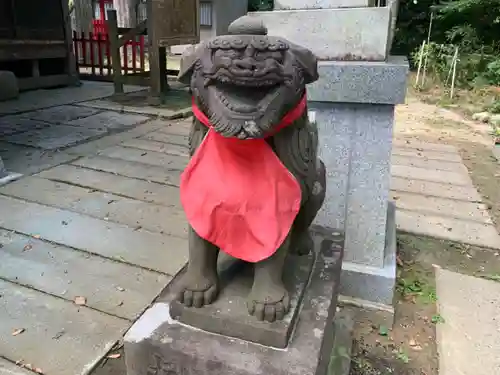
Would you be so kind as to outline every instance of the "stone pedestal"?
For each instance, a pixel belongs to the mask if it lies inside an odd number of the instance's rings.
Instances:
[[[177,374],[208,375],[253,375],[258,374],[301,375],[305,374],[326,375],[329,366],[337,369],[335,375],[348,375],[350,358],[345,358],[352,341],[351,333],[352,324],[342,316],[332,324],[335,315],[341,267],[343,237],[338,235],[324,239],[316,234],[314,256],[289,258],[289,267],[298,267],[288,276],[287,286],[297,288],[292,294],[292,310],[283,321],[268,323],[259,322],[243,313],[246,292],[249,287],[244,273],[237,273],[237,277],[220,297],[220,301],[214,305],[199,309],[176,307],[173,297],[178,277],[174,280],[161,296],[132,327],[126,335],[124,346],[128,375]],[[198,327],[184,323],[189,320]],[[247,340],[241,339],[243,333]],[[250,331],[255,331],[250,335],[246,335]]]
[[[270,12],[254,12],[251,16],[261,19],[269,30],[269,35],[276,35],[309,47],[320,59],[319,69],[320,79],[308,87],[308,105],[311,118],[317,123],[320,141],[320,156],[325,164],[327,172],[327,194],[325,203],[314,224],[332,230],[345,230],[346,239],[341,288],[343,298],[358,305],[375,307],[392,311],[396,272],[395,210],[389,203],[391,155],[395,105],[403,103],[405,98],[408,64],[406,58],[389,56],[390,42],[392,38],[398,1],[394,0],[386,7],[333,8],[341,2],[323,1],[319,9],[311,9],[319,2],[302,0],[302,9]]]

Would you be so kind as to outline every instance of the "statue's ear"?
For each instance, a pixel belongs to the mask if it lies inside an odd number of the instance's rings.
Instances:
[[[319,78],[318,71],[318,60],[316,56],[308,49],[297,45],[292,44],[290,47],[290,51],[298,63],[303,73],[306,85],[315,81]]]
[[[200,58],[202,53],[204,49],[204,45],[200,45],[196,46],[191,46],[186,49],[183,54],[181,58],[179,76],[178,74],[178,79],[181,83],[189,85],[191,82],[191,77],[193,73],[195,65]]]

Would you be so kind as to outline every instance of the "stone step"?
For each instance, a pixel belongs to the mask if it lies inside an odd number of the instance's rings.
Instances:
[[[405,232],[469,244],[479,246],[495,249],[500,249],[500,237],[496,230],[495,226],[474,221],[464,220],[442,216],[436,214],[422,213],[398,209],[396,216],[396,220],[397,228]]]
[[[186,136],[175,134],[170,134],[165,132],[159,131],[154,132],[150,133],[143,136],[139,139],[145,139],[160,142],[179,145],[187,147],[188,145],[188,137]]]
[[[78,306],[71,302],[35,291],[0,279],[0,322],[0,352],[3,357],[11,361],[23,364],[48,375],[88,374],[92,368],[114,345],[129,326],[129,321],[108,315],[83,306]],[[24,329],[22,333],[13,336],[13,331]]]
[[[104,220],[124,224],[133,228],[142,228],[149,231],[162,233],[187,239],[187,222],[183,210],[179,207],[169,207],[161,206],[112,194],[41,178],[30,176],[9,184],[0,189],[1,194],[29,201],[72,211]]]
[[[439,375],[487,375],[500,373],[500,358],[499,354],[500,344],[500,283],[457,273],[437,268],[436,273],[437,300],[439,313],[445,321],[436,325],[439,357]]]
[[[414,180],[410,178],[398,177],[392,176],[391,183],[391,190],[397,194],[400,192],[407,192],[425,195],[459,200],[473,202],[481,202],[482,198],[474,187],[470,186],[463,186],[453,185],[446,183],[436,182],[421,180]]]
[[[86,297],[86,305],[109,314],[133,321],[142,313],[143,309],[151,303],[172,278],[165,275],[113,261],[69,248],[49,243],[26,236],[17,234],[0,229],[1,258],[0,267],[0,275],[2,279],[28,286],[71,302],[78,296]]]
[[[426,150],[408,147],[401,147],[397,146],[393,148],[392,153],[393,156],[400,156],[413,157],[420,158],[424,160],[435,160],[451,162],[462,163],[462,160],[458,152],[449,152]]]
[[[123,160],[97,156],[93,157],[87,157],[73,161],[71,164],[98,171],[106,172],[121,176],[163,184],[179,186],[180,182],[180,177],[181,171],[170,171],[166,172],[164,168],[140,163],[128,162]]]
[[[475,221],[487,224],[493,224],[491,219],[487,211],[486,205],[479,203],[471,202],[467,202],[451,199],[443,198],[403,192],[391,192],[391,198],[396,204],[397,208],[415,212],[436,214],[442,216],[459,219]]]
[[[344,8],[368,7],[371,6],[375,6],[375,0],[276,0],[274,3],[274,10],[289,10],[312,9]]]
[[[168,206],[180,207],[179,188],[122,176],[90,169],[83,168],[71,165],[61,165],[51,169],[41,172],[38,176],[44,178],[60,182],[68,183],[83,187],[89,188],[147,202]]]
[[[153,151],[147,151],[139,149],[119,146],[115,146],[99,152],[99,155],[117,159],[158,166],[165,168],[167,170],[183,170],[186,166],[188,161],[186,157],[181,157]]]
[[[188,252],[187,240],[180,238],[133,228],[124,225],[98,219],[76,213],[4,196],[0,196],[0,207],[10,214],[0,216],[0,227],[7,230],[12,230],[26,235],[33,236],[62,245],[95,254],[118,261],[135,265],[170,275],[174,275],[186,264]]]
[[[472,182],[467,172],[456,173],[458,172],[441,171],[430,169],[417,167],[397,165],[392,165],[391,170],[392,176],[415,180],[420,180],[468,187],[473,187]]]
[[[467,169],[462,163],[443,161],[445,160],[438,160],[428,159],[411,156],[402,156],[393,154],[391,159],[392,165],[407,166],[429,169],[435,171],[443,171],[454,172],[464,174],[469,174]]]
[[[251,12],[247,14],[251,17],[260,19],[268,29],[268,35],[282,37],[292,42],[310,49],[320,60],[354,60],[385,61],[388,55],[391,19],[391,9],[387,7],[366,7],[362,8],[324,9],[294,10],[282,10],[263,12]]]
[[[134,139],[129,141],[124,142],[120,145],[127,147],[138,149],[146,151],[151,151],[189,158],[189,149],[186,147],[174,144],[166,144],[166,143],[149,140],[139,139]]]

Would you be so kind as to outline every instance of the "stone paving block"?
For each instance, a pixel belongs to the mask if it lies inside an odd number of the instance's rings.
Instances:
[[[439,268],[436,272],[436,279],[438,310],[445,321],[436,326],[439,357],[439,375],[485,375],[500,374],[500,357],[499,353],[500,345],[500,283],[444,270]]]
[[[67,147],[75,145],[84,141],[104,135],[107,133],[107,129],[79,129],[71,126],[59,125],[54,125],[47,128],[28,131],[23,133],[15,134],[4,137],[5,141],[16,144],[44,149],[47,150],[53,150]]]
[[[188,137],[186,136],[171,134],[159,131],[155,131],[155,132],[150,133],[140,138],[144,139],[156,141],[166,143],[175,144],[187,147],[188,145]]]
[[[133,139],[122,143],[123,146],[134,148],[147,151],[151,151],[163,153],[171,155],[180,156],[188,158],[189,156],[189,149],[186,147],[174,144],[168,144],[160,142],[150,140],[138,139]]]
[[[38,236],[42,239],[116,260],[164,273],[173,276],[187,263],[187,240],[180,238],[133,228],[123,225],[59,209],[28,202],[0,195],[0,207],[10,214],[0,216],[0,227],[28,235]]]
[[[44,171],[39,174],[40,177],[94,189],[148,202],[169,206],[180,207],[180,201],[179,190],[177,187],[164,185],[127,177],[112,174],[70,165],[60,165],[60,166]]]
[[[79,159],[72,162],[72,164],[90,169],[101,171],[132,178],[155,182],[158,183],[179,186],[180,182],[180,177],[181,171],[170,171],[166,172],[164,168],[156,166],[130,162],[118,159],[114,159],[96,156]]]
[[[193,120],[192,118],[188,118],[180,121],[175,122],[171,122],[166,126],[160,129],[159,128],[159,132],[164,132],[170,134],[178,135],[183,136],[189,136],[190,131]]]
[[[437,144],[414,140],[406,140],[394,139],[392,144],[396,147],[400,147],[416,149],[419,151],[427,151],[446,152],[456,154],[458,154],[458,149],[454,146],[442,144]]]
[[[429,150],[420,151],[416,148],[397,147],[397,146],[392,149],[392,154],[394,155],[420,158],[424,160],[440,160],[449,162],[453,162],[462,163],[460,155],[456,152],[429,151]]]
[[[67,126],[68,125],[90,129],[104,129],[111,130],[127,128],[135,126],[145,122],[149,120],[149,117],[141,115],[113,112],[115,111],[103,111],[105,112],[100,112],[91,116],[66,122]]]
[[[464,174],[468,174],[467,168],[461,163],[444,161],[442,160],[434,160],[414,157],[412,156],[406,156],[392,155],[392,165],[407,166],[417,167],[437,171],[444,171],[460,173]]]
[[[29,117],[27,118],[48,122],[52,124],[62,124],[74,120],[87,117],[98,113],[100,111],[95,109],[83,107],[74,106],[70,105],[63,105],[61,106],[53,107],[31,112],[25,113],[24,116]]]
[[[492,224],[492,221],[487,211],[487,206],[481,203],[467,202],[451,199],[423,195],[411,193],[399,192],[391,192],[391,198],[396,204],[397,208],[424,213],[430,213],[448,217],[475,221],[483,223]]]
[[[127,225],[133,228],[142,228],[149,231],[158,232],[183,238],[187,238],[187,222],[183,210],[179,207],[165,207],[137,200],[126,198],[109,193],[105,193],[89,189],[36,177],[30,176],[9,184],[0,190],[0,194],[6,195],[38,203],[72,211],[105,220]]]
[[[0,357],[0,374],[5,375],[33,375],[33,372],[29,371],[18,365],[12,362],[10,362]]]
[[[185,157],[176,156],[152,151],[148,151],[126,147],[116,146],[99,152],[99,155],[109,157],[115,159],[119,159],[143,164],[159,166],[165,169],[165,174],[169,170],[184,170],[189,160]]]
[[[500,249],[500,237],[493,225],[476,222],[457,219],[438,215],[424,214],[416,212],[398,209],[396,216],[396,220],[397,228],[405,232],[460,242],[480,246],[496,249]]]
[[[20,133],[32,130],[45,128],[50,126],[50,124],[45,122],[35,120],[27,118],[22,115],[15,115],[11,116],[0,117],[0,136],[5,136],[13,134]]]
[[[391,190],[396,192],[396,193],[400,191],[426,195],[446,198],[472,202],[481,202],[482,198],[474,187],[470,186],[461,186],[444,183],[420,180],[413,180],[409,178],[394,177],[394,175],[391,180]]]
[[[86,375],[91,369],[112,347],[129,326],[129,321],[108,315],[83,306],[78,306],[70,302],[1,280],[0,281],[0,322],[0,352],[2,356],[12,361],[21,361],[25,364],[30,364],[34,368],[39,368],[45,375]],[[21,334],[13,336],[11,332],[21,328],[26,330]]]
[[[473,185],[468,173],[463,172],[461,173],[445,171],[440,171],[424,168],[414,167],[410,166],[392,165],[391,170],[392,176],[416,180],[421,180],[463,186],[472,187]]]
[[[141,313],[156,297],[170,280],[168,276],[85,253],[0,229],[1,258],[0,267],[0,274],[2,278],[12,282],[32,287],[40,291],[71,301],[77,296],[85,296],[87,306],[126,319],[135,320]]]

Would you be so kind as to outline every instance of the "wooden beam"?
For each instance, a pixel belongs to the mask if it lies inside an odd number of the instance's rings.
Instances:
[[[113,74],[114,90],[115,94],[123,94],[124,92],[120,52],[120,45],[118,33],[117,14],[116,10],[107,10],[108,20],[108,28],[110,45],[111,53],[111,59]]]
[[[147,26],[147,20],[143,20],[140,24],[135,27],[135,28],[131,29],[121,37],[119,39],[120,46],[123,46],[126,42],[130,40],[134,37],[138,35],[142,35],[142,33],[146,30]]]

